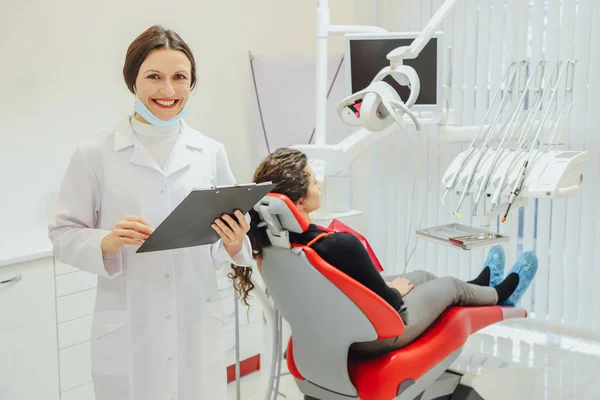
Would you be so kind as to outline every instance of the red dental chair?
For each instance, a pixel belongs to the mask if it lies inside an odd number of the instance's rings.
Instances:
[[[287,349],[288,367],[305,399],[336,399],[389,400],[428,399],[477,400],[482,398],[474,389],[461,384],[461,375],[447,370],[458,356],[469,335],[487,326],[509,318],[524,318],[528,313],[523,309],[496,306],[482,307],[451,307],[423,335],[406,347],[367,361],[349,361],[349,352],[351,344],[400,336],[404,331],[404,324],[397,312],[386,302],[364,286],[321,259],[311,247],[289,243],[289,232],[300,233],[308,229],[308,223],[292,202],[285,195],[269,194],[254,207],[266,227],[272,246],[265,248],[261,266],[261,274],[276,307],[290,325],[292,334]]]

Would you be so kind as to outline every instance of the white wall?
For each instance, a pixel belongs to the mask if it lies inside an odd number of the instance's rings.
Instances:
[[[254,53],[284,53],[288,54],[303,53],[315,54],[316,44],[316,15],[317,1],[279,0],[257,0],[243,2],[244,13],[247,17],[248,48]],[[357,1],[330,0],[329,5],[332,24],[349,24],[356,23],[355,9]],[[330,51],[342,51],[343,42],[340,37],[330,39]],[[371,0],[365,0],[371,4]]]
[[[257,86],[257,92],[251,80],[246,104],[247,110],[247,126],[251,141],[250,155],[253,165],[257,165],[269,152],[281,147],[308,142],[315,124],[316,46],[316,15],[317,1],[259,0],[245,3],[246,15],[260,14],[262,24],[254,23],[248,25],[248,47],[253,57],[254,76]],[[345,97],[345,68],[336,73],[344,50],[343,36],[333,36],[328,39],[329,50],[328,75],[327,86],[332,88],[327,105],[327,143],[336,143],[350,133],[349,127],[341,123],[336,110],[340,100]],[[373,0],[351,1],[329,0],[330,22],[335,25],[351,25],[359,23],[370,23],[363,11]],[[256,97],[260,98],[260,110]],[[331,86],[335,76],[335,84]]]
[[[246,103],[254,97],[247,51],[314,52],[315,12],[316,3],[287,0],[227,1],[124,1],[109,0],[93,4],[72,0],[45,1],[34,0],[25,2],[10,2],[3,6],[0,21],[0,159],[0,255],[6,256],[47,246],[46,223],[53,210],[62,174],[77,143],[110,128],[132,110],[133,98],[124,85],[121,72],[127,46],[136,36],[152,24],[160,23],[179,32],[192,48],[198,63],[198,86],[190,102],[191,111],[188,122],[206,134],[224,143],[238,181],[249,180],[255,166],[246,155],[249,144]],[[340,0],[330,3],[333,23],[351,23],[353,9]]]

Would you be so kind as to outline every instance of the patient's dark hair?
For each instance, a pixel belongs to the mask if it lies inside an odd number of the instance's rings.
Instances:
[[[296,203],[307,195],[310,176],[305,170],[308,164],[306,155],[300,151],[284,148],[280,148],[265,158],[257,168],[253,176],[253,182],[258,183],[270,181],[277,184],[272,192],[286,195],[292,202]],[[252,247],[253,259],[260,259],[263,254],[263,248],[270,245],[265,227],[258,227],[260,220],[258,213],[252,209],[248,212],[251,217],[250,229],[248,234]],[[234,287],[244,304],[248,305],[247,301],[250,291],[254,289],[254,285],[251,280],[252,268],[237,267],[231,264],[233,271],[227,276],[234,281]]]
[[[233,281],[233,286],[242,302],[247,306],[249,306],[248,302],[248,298],[250,293],[255,287],[251,280],[252,272],[252,268],[242,267],[235,266],[234,264],[230,264],[233,271],[226,276]]]
[[[310,176],[305,170],[308,164],[307,158],[305,154],[297,150],[285,148],[280,148],[271,154],[259,165],[254,174],[253,178],[253,182],[258,183],[270,181],[277,184],[272,192],[286,195],[294,204],[307,196]],[[260,220],[258,213],[252,209],[250,213],[252,218],[248,235],[252,244],[253,256],[256,259],[262,257],[263,253],[263,248],[270,245],[266,232],[266,227],[258,227]]]

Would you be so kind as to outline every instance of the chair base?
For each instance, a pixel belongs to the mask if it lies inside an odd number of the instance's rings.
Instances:
[[[419,395],[415,400],[486,400],[478,394],[473,388],[460,384],[459,384],[453,392],[449,394],[436,397],[431,397],[431,394],[428,394],[429,390]],[[324,400],[320,399],[306,395],[305,395],[303,400]]]
[[[473,388],[463,385],[459,385],[454,392],[448,395],[444,395],[440,397],[437,397],[434,399],[430,397],[423,397],[427,394],[423,393],[414,400],[425,400],[428,398],[432,400],[486,400],[478,394]],[[305,395],[303,400],[321,400],[314,397],[309,396]]]
[[[462,376],[453,372],[447,371],[427,389],[421,394],[414,398],[414,400],[485,400],[471,387],[461,384],[461,380]],[[399,397],[397,399],[403,398],[405,397]]]
[[[534,379],[535,371],[509,363],[499,358],[477,353],[466,351],[459,355],[460,350],[453,354],[417,381],[404,382],[398,389],[398,395],[393,399],[380,399],[386,400],[490,400],[510,398],[512,400],[529,400],[533,397]],[[304,400],[361,400],[356,396],[349,396],[331,392],[305,381],[296,380],[297,384],[301,392],[305,394]],[[509,397],[504,397],[508,390],[507,381],[513,389]]]
[[[485,400],[482,396],[477,393],[476,390],[471,387],[463,385],[459,383],[455,389],[452,393],[435,397],[431,397],[433,396],[432,392],[436,392],[436,390],[428,390],[416,397],[414,400]],[[320,399],[306,395],[305,395],[303,400],[323,400],[325,399]],[[460,381],[460,376],[457,380]]]

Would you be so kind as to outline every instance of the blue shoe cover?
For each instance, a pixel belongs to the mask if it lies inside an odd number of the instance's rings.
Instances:
[[[516,289],[510,297],[500,305],[512,306],[516,306],[531,284],[538,270],[538,260],[535,251],[528,251],[521,254],[507,275],[507,276],[513,273],[517,273],[519,277],[519,282]]]
[[[501,283],[504,278],[505,261],[505,257],[504,248],[500,245],[496,245],[490,249],[484,264],[484,268],[489,266],[490,270],[490,282],[489,286],[493,287]]]

